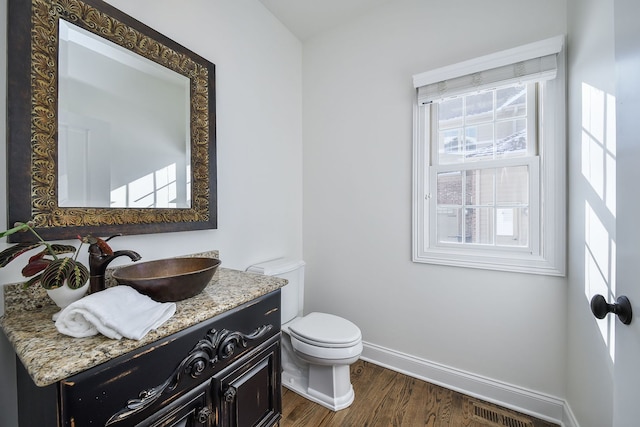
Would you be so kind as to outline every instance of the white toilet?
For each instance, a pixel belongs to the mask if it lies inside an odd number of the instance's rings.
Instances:
[[[304,261],[298,260],[278,259],[250,266],[247,271],[288,279],[289,283],[281,289],[282,357],[282,385],[288,388],[308,399],[335,411],[348,407],[354,401],[354,394],[350,379],[350,365],[359,359],[362,352],[362,338],[360,329],[350,321],[334,315],[316,312],[303,316]]]

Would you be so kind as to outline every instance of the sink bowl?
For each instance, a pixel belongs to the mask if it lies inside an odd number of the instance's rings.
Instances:
[[[132,264],[114,271],[113,276],[118,283],[130,286],[139,292],[146,295],[159,302],[178,301],[192,297],[200,293],[208,284],[221,262],[219,259],[200,257],[193,258],[173,258]]]

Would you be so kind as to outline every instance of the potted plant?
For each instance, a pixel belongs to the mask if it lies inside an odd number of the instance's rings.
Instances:
[[[0,254],[0,268],[4,267],[19,256],[38,247],[44,246],[43,250],[30,257],[22,272],[23,276],[31,278],[22,285],[28,287],[38,284],[43,287],[54,302],[62,309],[72,302],[83,297],[87,292],[90,273],[87,267],[77,260],[80,249],[85,240],[80,238],[81,243],[78,248],[72,245],[50,244],[42,239],[40,235],[33,229],[31,223],[16,223],[14,227],[0,233],[0,238],[19,232],[31,232],[38,240],[32,243],[19,243],[5,249]],[[61,254],[73,254],[62,258]]]

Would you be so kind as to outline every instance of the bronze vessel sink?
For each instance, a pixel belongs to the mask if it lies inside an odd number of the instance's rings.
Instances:
[[[200,293],[207,285],[213,276],[221,261],[213,258],[197,257],[193,258],[172,258],[133,264],[114,271],[113,277],[120,284],[131,286],[139,292],[146,295],[159,302],[178,301],[192,297]]]

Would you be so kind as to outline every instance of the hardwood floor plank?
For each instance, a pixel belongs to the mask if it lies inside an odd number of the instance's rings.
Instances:
[[[540,420],[416,379],[364,361],[358,361],[351,366],[351,377],[356,397],[353,404],[344,410],[334,412],[310,401],[283,387],[283,416],[279,427],[412,427],[416,426],[435,427],[559,427],[554,424]]]

